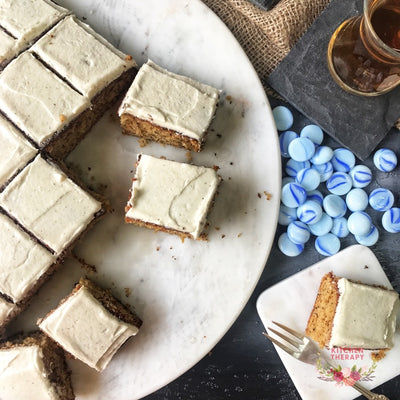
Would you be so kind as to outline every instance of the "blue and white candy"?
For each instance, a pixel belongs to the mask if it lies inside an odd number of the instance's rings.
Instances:
[[[296,208],[291,208],[281,204],[280,207],[279,213],[278,222],[280,225],[287,226],[292,222],[293,222],[297,220],[297,215]]]
[[[293,160],[294,159],[289,159],[286,164],[285,168],[285,172],[286,172],[288,176],[295,177],[299,171],[305,168],[310,168],[311,166],[310,162],[308,161],[301,162]]]
[[[313,142],[309,139],[305,137],[300,137],[291,141],[288,147],[289,156],[296,161],[306,161],[311,159],[315,152],[315,146]]]
[[[322,255],[327,256],[331,256],[337,253],[340,249],[340,242],[339,238],[331,233],[327,233],[327,234],[322,236],[318,236],[315,241],[315,247],[318,252]]]
[[[383,148],[376,151],[373,157],[373,161],[376,167],[377,168],[381,171],[385,172],[389,172],[393,170],[397,165],[397,157],[395,153],[391,150],[386,148]]]
[[[394,207],[384,212],[383,216],[382,217],[382,225],[385,230],[391,233],[396,233],[400,232],[400,208]]]
[[[283,106],[276,106],[272,111],[272,112],[276,126],[279,131],[284,131],[290,129],[293,124],[294,119],[292,113],[287,107]]]
[[[332,159],[333,155],[333,151],[330,147],[326,146],[318,146],[315,150],[315,152],[313,156],[310,160],[313,164],[324,164],[328,162]]]
[[[353,153],[349,150],[344,148],[338,148],[333,151],[333,155],[331,161],[332,164],[334,169],[339,172],[349,172],[355,165],[355,157]]]
[[[322,216],[322,209],[320,205],[318,203],[311,200],[306,200],[304,203],[297,208],[297,216],[300,221],[306,224],[312,224],[318,222]]]
[[[322,236],[330,232],[332,228],[333,224],[333,220],[330,216],[323,212],[321,217],[319,221],[313,224],[309,225],[309,229],[312,234],[316,236]]]
[[[319,186],[320,182],[320,176],[319,172],[314,169],[310,168],[304,168],[297,173],[296,178],[296,182],[302,185],[303,187],[306,191],[310,191],[314,190]]]
[[[343,238],[348,236],[349,232],[347,224],[347,219],[344,217],[341,217],[337,218],[333,218],[333,225],[331,231],[333,234],[340,238]]]
[[[372,179],[372,174],[371,169],[364,165],[356,165],[350,170],[349,174],[352,179],[353,185],[353,187],[358,188],[363,188],[369,185]]]
[[[289,183],[285,185],[282,189],[282,193],[281,198],[283,204],[288,207],[294,208],[298,207],[303,204],[306,200],[307,194],[306,190],[300,185],[294,182],[295,183]]]
[[[327,180],[326,185],[327,189],[332,193],[338,195],[343,195],[349,192],[349,191],[352,187],[352,180],[350,176],[346,173],[344,172],[334,172],[331,177]]]
[[[377,228],[373,225],[372,225],[369,233],[365,235],[361,236],[359,235],[355,235],[355,238],[358,243],[365,246],[372,246],[377,243],[377,242],[379,238],[379,232]]]
[[[356,211],[351,214],[348,218],[347,223],[349,231],[354,235],[363,236],[367,235],[371,231],[372,221],[370,216],[366,213],[362,211]]]
[[[323,201],[323,207],[326,213],[333,218],[338,218],[342,217],[346,214],[347,208],[346,204],[344,200],[344,199],[337,195],[331,194],[325,197]]]
[[[310,125],[307,125],[301,130],[300,135],[302,137],[306,137],[310,139],[314,144],[319,145],[322,143],[324,136],[322,129],[318,126],[313,124],[308,124]]]
[[[288,158],[290,157],[288,150],[289,144],[295,139],[299,137],[297,133],[292,131],[284,131],[279,137],[280,148],[281,154],[283,157]]]
[[[302,244],[296,244],[291,241],[288,236],[287,232],[286,232],[282,234],[281,234],[278,240],[278,246],[282,253],[288,256],[293,257],[298,256],[304,249],[304,245]]]
[[[320,181],[323,182],[327,181],[332,175],[333,173],[333,167],[330,161],[326,163],[322,164],[315,164],[310,168],[314,169],[319,172],[320,176]]]
[[[358,211],[363,211],[367,208],[368,204],[368,196],[366,192],[362,189],[360,188],[354,188],[347,193],[346,198],[346,203],[349,210],[353,212]]]
[[[293,243],[298,244],[303,244],[307,242],[309,240],[310,236],[310,231],[307,224],[304,223],[300,221],[294,221],[288,225],[287,232],[289,238]]]
[[[390,209],[393,205],[394,203],[394,197],[393,193],[389,190],[385,188],[376,188],[370,193],[369,198],[369,203],[372,208],[378,211],[386,211]]]

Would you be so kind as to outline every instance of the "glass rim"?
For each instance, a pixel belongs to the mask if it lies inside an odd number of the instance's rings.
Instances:
[[[373,27],[371,22],[371,18],[372,13],[369,13],[370,5],[379,0],[364,0],[364,9],[363,13],[365,22],[368,27],[368,28],[374,39],[382,48],[392,56],[400,60],[400,51],[398,51],[388,45],[378,36]]]

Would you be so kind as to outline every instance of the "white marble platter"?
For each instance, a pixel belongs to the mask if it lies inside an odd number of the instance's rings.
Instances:
[[[188,161],[187,151],[154,144],[141,148],[137,139],[121,135],[115,108],[109,111],[68,159],[68,163],[90,185],[103,193],[110,201],[115,212],[108,215],[89,232],[75,250],[76,255],[95,267],[96,273],[91,273],[73,258],[45,285],[29,308],[10,326],[10,332],[34,327],[35,318],[42,316],[70,291],[74,282],[83,274],[108,287],[121,299],[134,307],[145,323],[139,334],[124,345],[104,372],[99,374],[76,360],[69,360],[77,400],[131,400],[140,398],[167,384],[190,368],[211,350],[233,323],[248,300],[264,267],[272,245],[277,222],[280,194],[280,159],[277,135],[268,101],[256,73],[242,50],[227,28],[204,4],[197,0],[62,0],[60,4],[68,8],[123,51],[132,55],[139,65],[149,58],[172,71],[183,74],[222,89],[222,100],[205,148],[200,154],[192,154],[192,162],[199,165],[218,166],[223,180],[215,206],[210,216],[209,241],[181,241],[179,237],[151,231],[125,224],[123,218],[137,153],[142,152],[179,161]]]
[[[369,284],[384,285],[387,289],[392,287],[382,267],[372,251],[367,247],[359,245],[353,245],[332,256],[325,259],[276,284],[262,293],[257,300],[257,310],[266,329],[271,326],[270,321],[278,321],[300,332],[304,332],[323,275],[331,271],[338,276]],[[315,366],[302,363],[290,356],[280,349],[275,347],[294,384],[303,400],[313,400],[317,399],[332,400],[350,400],[359,397],[359,393],[348,385],[327,380],[325,375],[320,373]],[[359,383],[367,388],[372,389],[400,374],[400,365],[398,361],[400,356],[400,332],[398,326],[394,339],[394,347],[386,354],[384,358],[374,365],[369,351],[350,353],[345,349],[339,349],[331,351],[326,350],[326,355],[337,366],[341,366],[344,375],[348,374],[353,366],[366,372]]]

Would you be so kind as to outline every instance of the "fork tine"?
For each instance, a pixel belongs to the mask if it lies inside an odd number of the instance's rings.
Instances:
[[[290,344],[295,347],[298,352],[299,348],[299,346],[302,342],[297,339],[296,340],[287,336],[276,330],[272,328],[269,328],[269,330],[282,339]]]
[[[285,345],[269,335],[267,333],[263,332],[264,337],[265,336],[272,342],[279,347],[284,351],[290,355],[293,356],[294,354],[294,350],[291,349]]]
[[[304,339],[304,335],[282,324],[275,321],[272,321],[272,323],[276,325],[282,329],[289,333],[300,340],[302,340]]]

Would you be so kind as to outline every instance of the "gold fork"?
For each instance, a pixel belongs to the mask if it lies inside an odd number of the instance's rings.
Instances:
[[[290,335],[289,336],[280,332],[273,328],[269,328],[270,331],[285,341],[288,344],[285,344],[264,332],[263,334],[276,345],[290,355],[300,361],[310,364],[315,365],[319,360],[323,359],[330,367],[335,367],[332,363],[324,357],[319,347],[312,339],[280,323],[272,321],[273,325],[274,324]],[[356,382],[351,386],[369,400],[389,400],[384,394],[376,394],[365,388]]]

